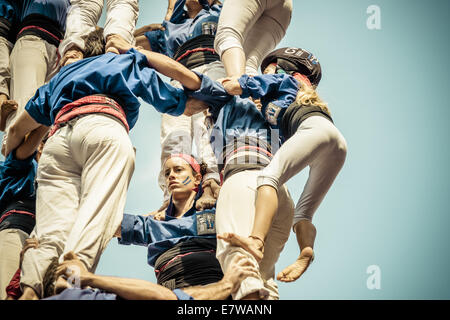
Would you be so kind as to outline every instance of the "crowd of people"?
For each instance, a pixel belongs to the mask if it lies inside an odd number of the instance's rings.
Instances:
[[[168,300],[211,299],[279,299],[277,281],[294,282],[305,272],[313,260],[316,228],[312,222],[313,216],[343,166],[347,152],[346,141],[334,124],[329,108],[315,91],[323,74],[318,59],[306,49],[295,47],[276,48],[288,29],[292,13],[293,0],[169,0],[164,21],[135,29],[140,7],[137,0],[106,0],[106,22],[104,28],[97,26],[104,5],[103,0],[0,0],[0,128],[3,132],[2,153],[5,157],[0,169],[0,299],[101,300],[132,299]],[[161,166],[158,183],[164,195],[162,206],[148,215],[124,215],[127,192],[133,173],[136,155],[129,134],[139,118],[140,98],[161,113]],[[124,245],[139,245],[148,247],[147,261],[156,274],[157,283],[137,279],[113,277],[94,274],[102,253],[114,236]],[[275,266],[292,229],[296,235],[300,253],[291,264],[276,275]],[[285,183],[308,166],[310,175],[295,206]],[[171,82],[165,82],[160,75],[168,77]]]

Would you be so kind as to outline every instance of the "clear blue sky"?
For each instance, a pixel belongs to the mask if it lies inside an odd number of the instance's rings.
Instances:
[[[294,0],[294,9],[291,24],[280,46],[296,46],[306,48],[315,54],[322,65],[323,76],[319,89],[320,95],[328,102],[336,124],[348,141],[348,156],[343,169],[313,219],[318,231],[315,250],[316,259],[307,272],[295,283],[287,284],[279,283],[280,299],[450,299],[450,268],[449,231],[450,222],[449,201],[449,124],[449,40],[450,1],[386,0],[324,0],[304,1]],[[149,105],[144,104],[137,124],[130,136],[137,150],[136,169],[130,185],[125,213],[144,214],[161,206],[162,194],[157,184],[160,151],[159,136],[160,115]],[[153,269],[146,264],[146,247],[120,246],[114,238],[103,255],[96,272],[100,274],[139,278],[156,282]],[[166,8],[166,1],[141,0],[138,26],[162,21]],[[295,236],[293,232],[276,266],[276,273],[295,260],[299,253]],[[370,15],[366,11],[370,5],[378,5],[381,15],[381,30],[368,30],[366,23]],[[293,198],[297,203],[307,177],[307,170],[287,183]],[[370,265],[377,265],[381,273],[380,289],[368,290],[366,283],[369,276],[366,271]]]

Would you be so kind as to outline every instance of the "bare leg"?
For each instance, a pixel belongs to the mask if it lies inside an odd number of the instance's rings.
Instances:
[[[314,259],[314,253],[313,248],[316,235],[316,229],[310,221],[306,220],[300,220],[294,227],[296,234],[298,243],[301,250],[300,255],[294,263],[287,267],[277,275],[277,280],[285,282],[291,282],[296,280],[306,271],[310,264]]]
[[[264,185],[258,188],[255,210],[255,218],[253,228],[250,237],[243,237],[233,233],[226,233],[218,236],[218,238],[226,241],[235,246],[241,247],[253,255],[258,262],[262,261],[264,249],[264,242],[269,230],[278,207],[278,200],[277,191],[272,186]]]

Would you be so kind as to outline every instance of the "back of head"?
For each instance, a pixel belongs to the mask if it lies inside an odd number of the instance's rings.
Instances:
[[[311,53],[304,49],[288,47],[276,49],[276,50],[268,54],[261,63],[261,69],[264,70],[270,63],[275,63],[281,67],[285,72],[297,72],[307,77],[313,86],[313,87],[317,87],[321,79],[322,75],[321,66],[317,58]]]
[[[91,57],[103,54],[105,53],[105,42],[103,32],[104,28],[96,27],[96,29],[88,34],[82,37],[85,43],[85,48],[83,51],[84,58]]]

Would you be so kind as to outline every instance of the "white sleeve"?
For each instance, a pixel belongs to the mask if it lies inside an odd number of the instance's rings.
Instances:
[[[103,0],[70,0],[71,5],[67,16],[65,36],[59,47],[60,56],[63,56],[66,51],[75,45],[84,51],[84,42],[81,37],[88,34],[95,29],[102,13],[103,5]]]

